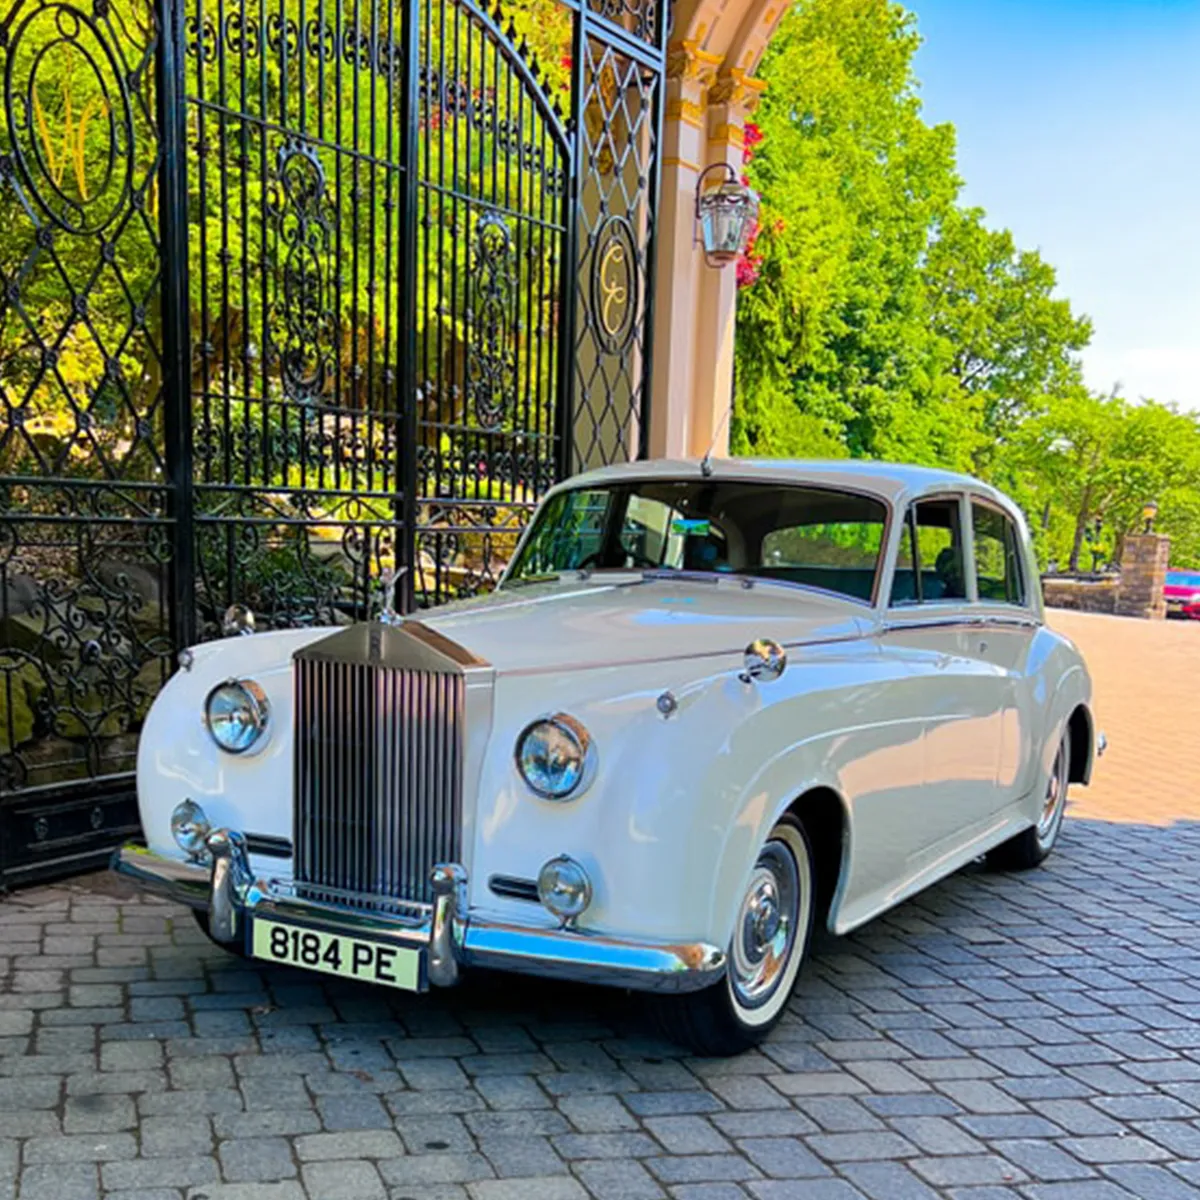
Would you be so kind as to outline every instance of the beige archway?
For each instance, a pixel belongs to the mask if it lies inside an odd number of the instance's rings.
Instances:
[[[726,454],[728,444],[727,413],[731,397],[737,278],[732,268],[718,270],[706,266],[694,236],[694,205],[698,177],[707,166],[724,162],[741,168],[745,124],[766,85],[753,74],[787,6],[787,0],[680,0],[674,10],[673,38],[668,53],[668,74],[661,161],[662,179],[657,239],[653,385],[649,447],[652,456],[700,456],[713,444],[715,454]]]

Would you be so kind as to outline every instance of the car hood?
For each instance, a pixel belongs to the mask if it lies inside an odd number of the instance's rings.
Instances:
[[[418,619],[503,672],[577,669],[741,652],[755,638],[771,638],[787,647],[863,636],[873,625],[870,611],[858,603],[803,588],[758,583],[749,588],[741,578],[702,580],[623,575],[511,587],[478,599],[439,608]]]

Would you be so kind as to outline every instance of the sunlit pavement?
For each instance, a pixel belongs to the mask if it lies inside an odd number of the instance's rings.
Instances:
[[[101,1195],[124,1200],[567,1200],[672,1197],[682,1200],[910,1200],[946,1195],[962,1200],[1170,1200],[1200,1194],[1200,624],[1156,624],[1056,613],[1054,623],[1081,644],[1098,679],[1097,711],[1112,743],[1091,790],[1077,790],[1061,848],[1041,870],[1016,877],[969,869],[846,939],[822,938],[785,1023],[762,1050],[731,1061],[692,1061],[652,1036],[636,1004],[619,994],[498,977],[478,978],[456,992],[409,998],[243,963],[207,946],[182,910],[124,897],[105,878],[23,892],[0,903],[0,1199],[73,1200]]]

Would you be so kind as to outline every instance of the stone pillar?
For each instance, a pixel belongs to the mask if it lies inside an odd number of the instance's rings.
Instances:
[[[704,263],[695,243],[694,207],[697,183],[705,158],[704,116],[707,89],[721,60],[692,42],[674,43],[668,54],[667,96],[660,163],[662,179],[656,238],[656,302],[654,316],[654,356],[650,414],[649,451],[652,457],[682,457],[689,454],[692,441],[692,401],[698,279]]]
[[[656,457],[700,457],[712,446],[719,456],[728,452],[728,408],[732,397],[734,336],[737,294],[735,267],[708,268],[694,228],[696,187],[703,168],[725,162],[741,173],[744,124],[766,85],[738,68],[717,70],[723,60],[692,42],[674,42],[668,55],[667,99],[662,142],[662,180],[657,239],[653,385],[650,409],[649,453]]]
[[[690,454],[702,457],[711,446],[717,457],[728,454],[730,408],[733,392],[734,343],[737,301],[736,268],[731,264],[719,269],[705,268],[700,277],[692,384]],[[765,84],[737,68],[722,71],[708,93],[706,165],[727,164],[740,176],[743,169],[744,125],[757,104]]]
[[[1169,562],[1170,538],[1164,535],[1150,533],[1126,536],[1124,543],[1121,564],[1120,581],[1114,611],[1119,615],[1151,619],[1164,619],[1167,612],[1163,594]]]

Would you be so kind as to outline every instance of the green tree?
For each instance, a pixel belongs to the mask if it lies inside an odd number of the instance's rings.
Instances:
[[[1018,420],[1079,384],[1077,353],[1090,338],[1090,325],[1054,296],[1055,272],[1034,252],[1018,252],[1009,233],[987,229],[980,210],[960,208],[953,128],[929,125],[922,118],[912,60],[920,43],[912,15],[891,0],[800,0],[785,19],[761,70],[770,85],[758,116],[762,137],[747,170],[764,203],[753,281],[740,292],[734,447],[769,454],[829,451],[986,471]]]
[[[999,464],[1014,482],[1011,490],[1032,514],[1043,558],[1075,572],[1088,564],[1082,558],[1091,529],[1100,524],[1102,540],[1095,545],[1119,562],[1124,538],[1141,527],[1144,504],[1152,500],[1160,504],[1159,530],[1176,535],[1174,561],[1195,561],[1200,547],[1194,522],[1200,496],[1200,423],[1195,415],[1153,402],[1131,403],[1118,394],[1095,395],[1078,386],[1065,396],[1052,399],[1041,412],[1017,426]]]

